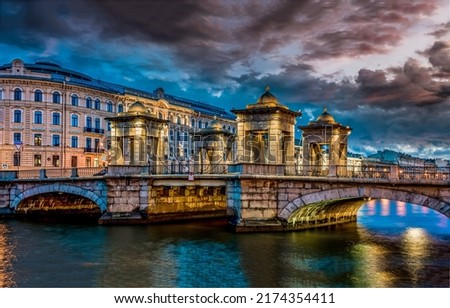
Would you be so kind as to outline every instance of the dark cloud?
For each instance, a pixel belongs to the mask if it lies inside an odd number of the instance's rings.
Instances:
[[[450,33],[450,22],[446,22],[448,23],[444,23],[438,26],[436,30],[430,33],[430,34],[439,39],[444,36]]]

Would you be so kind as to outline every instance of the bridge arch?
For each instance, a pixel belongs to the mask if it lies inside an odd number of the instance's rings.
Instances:
[[[278,218],[286,221],[290,221],[293,215],[298,215],[300,211],[303,211],[302,215],[320,215],[323,217],[338,212],[351,220],[356,219],[356,213],[363,204],[371,199],[386,199],[421,205],[435,210],[450,218],[450,204],[437,198],[414,192],[393,189],[374,187],[356,187],[354,188],[339,188],[315,192],[303,195],[293,200],[278,211]]]
[[[50,185],[39,186],[26,190],[17,195],[13,200],[10,207],[16,210],[19,205],[24,199],[42,194],[53,193],[62,193],[80,196],[90,200],[99,206],[101,213],[107,211],[107,204],[105,199],[93,192],[85,189],[81,187],[71,185],[63,184],[48,184]]]

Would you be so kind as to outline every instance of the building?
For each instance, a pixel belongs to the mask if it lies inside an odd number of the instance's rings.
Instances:
[[[42,61],[30,64],[17,59],[0,67],[0,160],[2,169],[22,170],[28,169],[85,167],[105,166],[110,163],[111,129],[110,122],[106,119],[128,111],[129,106],[138,101],[142,104],[148,113],[161,120],[167,121],[167,128],[163,136],[167,141],[167,158],[173,161],[186,160],[193,154],[192,141],[189,133],[208,127],[214,120],[225,130],[234,134],[236,130],[234,115],[221,108],[200,102],[166,94],[161,87],[152,92],[148,92],[94,79],[84,74],[64,68],[58,64],[47,61]]]

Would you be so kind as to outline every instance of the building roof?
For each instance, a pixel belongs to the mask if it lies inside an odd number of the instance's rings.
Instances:
[[[171,104],[192,109],[200,115],[215,116],[231,120],[235,119],[234,115],[225,109],[202,102],[163,93],[165,90],[159,87],[155,91],[151,92],[141,90],[121,85],[110,83],[99,79],[95,79],[79,72],[63,68],[58,64],[48,60],[42,61],[38,61],[32,64],[24,63],[20,60],[15,60],[11,63],[0,66],[0,77],[37,80],[58,82],[85,87],[110,93],[122,95],[129,94],[156,100],[161,99],[165,99]],[[35,75],[20,75],[9,72],[12,68],[15,61],[19,61],[23,63],[25,70],[31,71]]]

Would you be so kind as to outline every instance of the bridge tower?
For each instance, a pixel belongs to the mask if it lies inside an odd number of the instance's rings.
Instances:
[[[113,117],[107,118],[111,123],[111,165],[147,165],[156,164],[159,160],[164,159],[165,147],[164,136],[167,136],[167,120],[160,119],[147,111],[144,105],[140,102],[135,102],[129,108],[127,112],[123,112]]]
[[[234,134],[231,132],[223,128],[221,124],[216,120],[214,120],[209,127],[201,129],[193,134],[194,150],[193,156],[195,161],[195,166],[194,173],[226,173],[227,164],[232,163],[233,159],[233,148]]]
[[[316,121],[309,122],[308,125],[299,127],[302,131],[303,159],[303,168],[308,168],[312,175],[346,176],[348,137],[351,132],[351,127],[337,123],[332,115],[324,108],[323,113],[318,117]]]
[[[247,105],[245,109],[231,111],[237,115],[237,150],[239,163],[245,164],[290,165],[294,165],[294,134],[295,118],[301,115],[301,113],[293,111],[281,104],[275,96],[269,92],[270,88],[267,86],[264,93],[260,96],[256,103]]]

